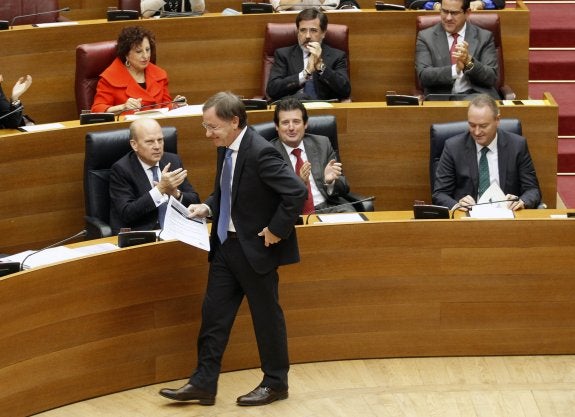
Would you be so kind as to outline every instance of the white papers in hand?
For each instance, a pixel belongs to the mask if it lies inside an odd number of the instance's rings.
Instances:
[[[488,188],[482,195],[477,202],[479,204],[484,204],[489,203],[492,201],[499,201],[507,199],[505,195],[497,183],[493,182]],[[505,206],[508,203],[498,203]],[[497,203],[492,205],[497,206]]]
[[[208,251],[210,250],[209,236],[205,217],[204,219],[192,218],[188,217],[189,212],[188,209],[172,196],[170,196],[163,225],[163,229],[159,236],[164,240],[172,239],[176,239],[192,246]]]

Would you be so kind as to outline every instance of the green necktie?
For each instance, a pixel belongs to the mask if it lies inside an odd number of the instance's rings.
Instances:
[[[484,146],[481,150],[481,156],[479,162],[479,179],[478,200],[481,196],[487,189],[490,185],[490,179],[489,168],[486,154],[490,149]]]

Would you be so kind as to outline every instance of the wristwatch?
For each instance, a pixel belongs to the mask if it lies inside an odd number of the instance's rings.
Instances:
[[[318,70],[317,68],[317,70],[319,74],[323,73],[323,70],[324,72],[326,66],[324,66],[326,65],[322,62],[319,68]]]
[[[12,99],[11,104],[13,107],[17,107],[20,106],[21,102],[18,98],[17,100],[13,100]]]
[[[466,72],[472,70],[474,67],[474,63],[473,56],[469,61],[469,62],[465,64],[463,71],[464,72]]]

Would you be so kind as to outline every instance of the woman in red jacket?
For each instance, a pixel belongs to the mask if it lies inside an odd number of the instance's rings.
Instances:
[[[152,32],[142,27],[136,26],[132,26],[123,28],[117,42],[117,57],[112,63],[100,76],[91,112],[132,113],[145,106],[150,108],[155,105],[162,104],[156,107],[176,107],[180,104],[185,105],[185,97],[177,95],[174,99],[182,102],[180,103],[167,105],[172,99],[168,90],[168,77],[165,71],[151,62],[151,57],[155,55],[155,38]]]

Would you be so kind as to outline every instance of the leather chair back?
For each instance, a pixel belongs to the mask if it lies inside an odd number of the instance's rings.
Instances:
[[[511,89],[505,85],[505,77],[503,53],[499,15],[490,13],[472,13],[469,17],[468,21],[473,24],[479,27],[490,31],[493,35],[498,60],[499,72],[495,88],[505,98],[507,91],[512,94]],[[439,14],[418,16],[416,22],[416,34],[423,30],[435,25],[441,21]],[[416,73],[415,81],[417,90],[423,91],[419,78]]]
[[[113,164],[129,152],[131,148],[129,141],[130,137],[130,132],[128,128],[104,131],[87,132],[85,140],[84,181],[85,213],[87,222],[88,238],[106,237],[106,233],[103,233],[92,226],[90,220],[95,218],[105,225],[109,224],[110,205],[109,186],[109,180],[110,170]],[[162,127],[164,138],[164,152],[177,153],[177,129],[173,127]],[[112,232],[108,226],[108,236]]]
[[[335,152],[338,160],[340,159],[339,152],[336,117],[332,115],[322,115],[320,116],[310,116],[308,119],[308,126],[305,132],[312,134],[327,136],[330,140],[331,145]],[[278,136],[274,122],[272,121],[251,125],[261,136],[270,141]]]
[[[139,12],[141,11],[140,8],[140,0],[118,0],[118,9],[121,10],[135,10]]]
[[[3,0],[0,6],[0,20],[5,20],[11,23],[15,16],[20,16],[37,13],[59,10],[60,8],[58,0]],[[51,13],[42,15],[20,18],[15,21],[15,25],[27,25],[41,23],[48,23],[69,20],[58,13]]]
[[[90,110],[93,102],[100,74],[111,64],[116,57],[116,41],[105,41],[78,45],[76,49],[76,58],[75,89],[77,111],[79,115],[83,110]]]
[[[437,123],[430,126],[430,151],[429,174],[431,190],[433,190],[435,179],[435,174],[437,166],[444,148],[445,141],[450,138],[457,135],[468,131],[469,126],[467,121],[457,121],[459,122]],[[499,128],[503,130],[522,135],[522,130],[521,121],[518,119],[501,119]]]
[[[269,99],[266,94],[266,89],[271,68],[274,62],[274,54],[276,49],[297,44],[297,28],[295,23],[268,23],[266,26],[263,52],[262,75],[262,97]],[[333,24],[329,24],[325,35],[324,42],[331,47],[344,51],[347,57],[348,77],[350,70],[349,39],[349,30],[347,25]]]

